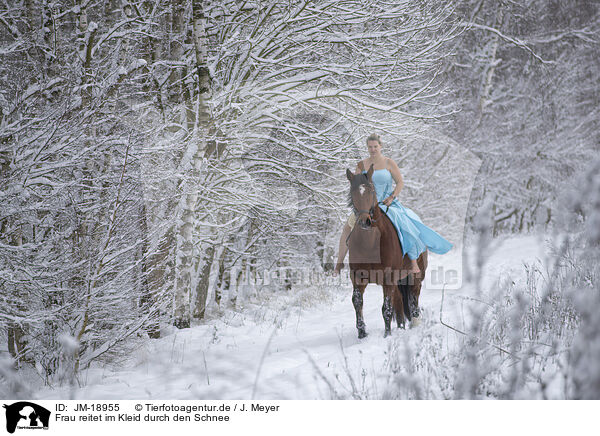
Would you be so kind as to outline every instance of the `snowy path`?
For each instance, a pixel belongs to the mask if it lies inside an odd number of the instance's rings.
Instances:
[[[330,295],[326,302],[304,309],[300,307],[274,308],[282,313],[269,321],[255,321],[240,314],[228,313],[221,319],[211,320],[205,325],[183,330],[174,330],[162,339],[149,341],[119,368],[93,367],[84,374],[84,388],[44,389],[37,392],[40,399],[191,399],[196,398],[219,399],[324,399],[335,397],[380,397],[386,388],[385,369],[394,348],[406,345],[416,349],[424,334],[454,335],[439,323],[441,290],[423,288],[420,303],[425,315],[422,325],[412,330],[393,329],[391,338],[383,339],[382,289],[370,284],[365,293],[364,314],[369,337],[358,341],[349,289],[338,289]],[[543,259],[543,243],[534,236],[505,240],[495,251],[486,268],[485,283],[490,284],[503,273],[515,272],[514,279],[523,275],[522,263]],[[446,291],[444,319],[459,323],[462,316],[461,295],[469,295],[468,287],[464,286],[460,290]],[[445,257],[444,266],[460,263],[460,254]]]

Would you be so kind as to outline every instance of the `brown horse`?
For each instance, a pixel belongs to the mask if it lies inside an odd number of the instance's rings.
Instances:
[[[357,219],[353,229],[348,238],[350,275],[353,286],[352,300],[356,313],[356,324],[359,339],[367,335],[362,311],[364,291],[368,283],[375,283],[382,286],[384,295],[382,311],[385,325],[384,338],[391,334],[391,320],[395,316],[398,327],[404,328],[405,317],[410,320],[419,316],[418,300],[427,264],[427,250],[416,259],[420,270],[418,274],[410,273],[410,259],[404,255],[396,230],[388,216],[380,210],[372,180],[373,164],[366,173],[354,175],[349,169],[346,173],[351,185],[350,189],[349,204],[353,207]]]

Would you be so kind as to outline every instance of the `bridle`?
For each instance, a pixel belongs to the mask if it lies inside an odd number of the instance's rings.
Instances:
[[[353,205],[354,212],[357,217],[364,213],[367,213],[371,219],[371,223],[375,223],[379,220],[373,218],[374,208],[378,206],[378,204],[383,204],[383,202],[377,202],[377,198],[375,192],[374,186],[372,182],[368,182],[367,186],[369,187],[371,194],[374,198],[373,204],[370,209],[366,210],[359,210],[354,207],[354,202],[352,203]],[[358,223],[354,225],[354,226],[349,234],[346,239],[346,245],[348,245],[348,241],[350,237],[356,228]],[[362,230],[367,230],[366,228]],[[389,206],[386,207],[389,209]]]

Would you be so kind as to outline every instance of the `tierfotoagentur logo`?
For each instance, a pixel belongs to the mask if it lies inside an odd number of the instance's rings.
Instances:
[[[9,405],[2,405],[6,410],[6,428],[9,433],[14,433],[16,429],[48,429],[51,412],[43,407],[31,402],[20,401]]]

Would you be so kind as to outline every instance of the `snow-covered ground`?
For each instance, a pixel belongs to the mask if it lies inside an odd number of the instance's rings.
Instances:
[[[402,330],[394,328],[391,337],[383,339],[382,289],[370,284],[365,293],[364,314],[369,336],[361,341],[357,337],[349,280],[348,286],[300,290],[273,297],[261,309],[255,306],[236,312],[229,310],[199,326],[182,330],[171,329],[160,339],[146,341],[118,365],[96,365],[81,374],[81,387],[43,387],[35,391],[39,399],[188,399],[196,398],[217,399],[318,399],[341,398],[386,398],[394,365],[393,356],[400,357],[405,349],[415,352],[424,340],[436,339],[443,349],[458,334],[439,323],[442,289],[422,289],[420,302],[423,312],[421,325],[413,329]],[[533,235],[494,241],[492,254],[485,266],[484,289],[507,275],[513,281],[525,280],[524,263],[544,262],[544,240]],[[443,320],[460,329],[464,323],[466,303],[474,289],[465,282],[460,290],[445,290]],[[454,269],[461,264],[461,252],[455,251],[432,260]]]

